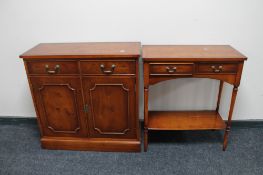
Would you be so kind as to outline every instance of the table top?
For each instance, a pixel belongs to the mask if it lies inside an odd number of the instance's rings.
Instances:
[[[43,43],[39,44],[21,55],[20,54],[20,58],[64,58],[62,59],[69,58],[92,58],[123,57],[132,57],[132,58],[140,56],[141,46],[140,42],[90,42],[86,43]]]
[[[142,50],[143,54],[142,58],[146,61],[243,61],[247,59],[247,57],[242,54],[238,51],[232,47],[228,45],[144,45]]]

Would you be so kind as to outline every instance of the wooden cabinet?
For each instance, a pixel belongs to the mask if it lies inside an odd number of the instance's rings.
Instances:
[[[148,130],[225,130],[223,146],[223,150],[226,150],[228,137],[230,131],[233,109],[242,73],[242,70],[244,62],[247,58],[236,50],[230,46],[224,45],[211,45],[213,46],[205,45],[175,45],[177,46],[170,45],[166,46],[151,45],[147,46],[143,46],[144,74],[144,150],[147,151],[148,145]],[[219,89],[216,109],[208,111],[148,111],[148,102],[149,86],[159,83],[163,81],[178,78],[205,78],[216,79],[220,81],[219,85]],[[223,120],[219,113],[220,101],[224,81],[234,86],[233,87],[231,102],[227,122],[223,121]]]
[[[140,43],[66,43],[62,44],[41,44],[28,51],[20,56],[24,61],[40,128],[41,134],[41,143],[43,148],[52,149],[86,150],[105,151],[140,151],[140,137],[138,111],[138,59],[140,55]]]

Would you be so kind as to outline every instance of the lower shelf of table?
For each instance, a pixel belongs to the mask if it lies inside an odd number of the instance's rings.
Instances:
[[[226,125],[219,113],[216,111],[149,111],[148,118],[148,129],[151,130],[208,130],[212,129],[217,130],[225,129]]]

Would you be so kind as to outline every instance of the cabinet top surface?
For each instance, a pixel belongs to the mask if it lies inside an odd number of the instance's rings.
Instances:
[[[43,43],[39,44],[21,55],[20,54],[20,58],[76,58],[105,58],[110,57],[108,58],[121,57],[132,57],[132,58],[141,56],[140,55],[140,50],[141,46],[140,42],[91,42],[87,43]]]
[[[143,59],[146,61],[243,61],[247,59],[244,55],[239,52],[232,47],[228,45],[147,45],[143,46]]]

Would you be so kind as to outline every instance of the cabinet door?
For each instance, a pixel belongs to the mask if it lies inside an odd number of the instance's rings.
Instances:
[[[83,112],[83,100],[81,94],[80,77],[64,77],[60,76],[48,77],[44,76],[42,77],[32,77],[30,78],[33,90],[33,95],[35,100],[37,111],[39,116],[43,134],[45,136],[67,136],[80,137],[85,135],[86,126],[85,115]]]
[[[87,113],[88,117],[89,133],[90,137],[95,138],[136,138],[136,131],[135,98],[135,78],[131,77],[109,77],[85,77],[83,80],[83,85],[85,100],[87,104]]]

